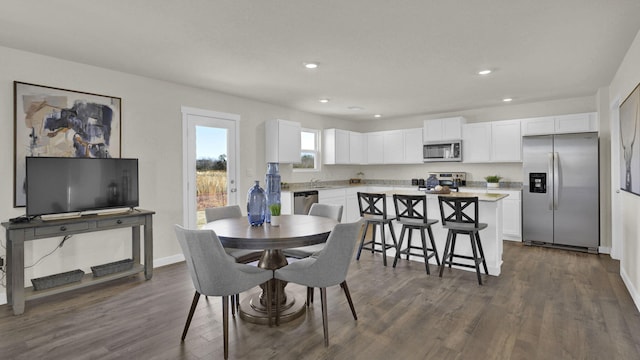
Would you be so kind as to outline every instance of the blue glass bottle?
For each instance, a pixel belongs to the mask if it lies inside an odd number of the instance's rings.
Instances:
[[[270,205],[278,203],[281,203],[281,177],[279,173],[279,163],[268,163],[265,184],[266,182],[265,188],[267,200],[267,209],[265,219],[265,221],[270,223],[271,215],[269,208]]]
[[[264,191],[259,185],[259,181],[256,180],[254,186],[249,189],[247,196],[247,205],[248,221],[251,226],[260,226],[264,223],[267,206],[266,196]]]

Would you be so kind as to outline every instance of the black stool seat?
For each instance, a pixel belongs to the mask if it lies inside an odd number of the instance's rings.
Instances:
[[[362,233],[361,241],[358,250],[356,259],[359,260],[362,249],[369,250],[373,253],[380,252],[383,254],[383,265],[387,266],[386,250],[392,248],[397,248],[397,242],[392,223],[395,218],[388,216],[386,204],[386,195],[379,193],[365,193],[357,192],[358,202],[361,216],[365,221],[365,229]],[[394,244],[386,244],[385,225],[388,226]],[[365,242],[366,235],[370,227],[372,228],[372,240]],[[380,225],[381,242],[376,242],[376,230]],[[375,248],[377,244],[380,248]]]
[[[483,285],[479,265],[483,265],[484,272],[488,275],[488,269],[484,255],[480,238],[479,231],[486,228],[487,224],[478,222],[478,197],[452,197],[438,196],[441,215],[442,226],[448,230],[447,238],[444,251],[442,263],[440,269],[439,276],[442,277],[445,266],[448,264],[450,268],[454,265],[465,267],[475,268],[479,285]],[[464,234],[469,236],[473,256],[461,255],[455,253],[456,238],[458,234]],[[454,257],[468,260],[472,260],[473,264],[456,262],[454,261]]]
[[[430,274],[429,259],[435,257],[437,265],[440,266],[440,260],[437,251],[431,226],[439,220],[427,219],[427,206],[426,195],[401,195],[397,194],[393,196],[397,222],[402,225],[399,243],[393,265],[395,269],[398,259],[404,254],[409,261],[410,255],[423,257],[427,274]],[[419,230],[421,237],[421,246],[416,246],[412,244],[412,235],[414,230]],[[408,229],[408,239],[406,248],[402,249],[405,233]],[[425,230],[427,230],[431,247],[428,247],[425,234]]]

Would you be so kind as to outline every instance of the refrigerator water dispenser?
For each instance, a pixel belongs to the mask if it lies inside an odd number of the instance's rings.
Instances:
[[[531,193],[546,193],[547,173],[529,173],[529,188]]]

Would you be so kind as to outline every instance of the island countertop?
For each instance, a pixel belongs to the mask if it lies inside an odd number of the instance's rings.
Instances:
[[[433,193],[425,191],[413,190],[390,190],[384,192],[386,196],[391,196],[395,194],[402,195],[427,195],[427,197],[435,197],[439,196],[454,197],[478,197],[478,200],[481,201],[494,202],[502,199],[508,196],[507,194],[489,193],[458,192],[451,192],[447,194],[443,194]]]

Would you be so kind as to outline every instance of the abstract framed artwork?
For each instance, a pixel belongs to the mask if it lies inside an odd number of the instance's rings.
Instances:
[[[26,177],[25,160],[26,156],[49,157],[90,157],[101,158],[120,157],[121,149],[121,98],[14,81],[14,207],[21,207],[26,205],[26,190],[24,186]]]
[[[622,103],[619,107],[621,156],[620,157],[620,189],[640,196],[640,84],[638,84],[628,97]]]

